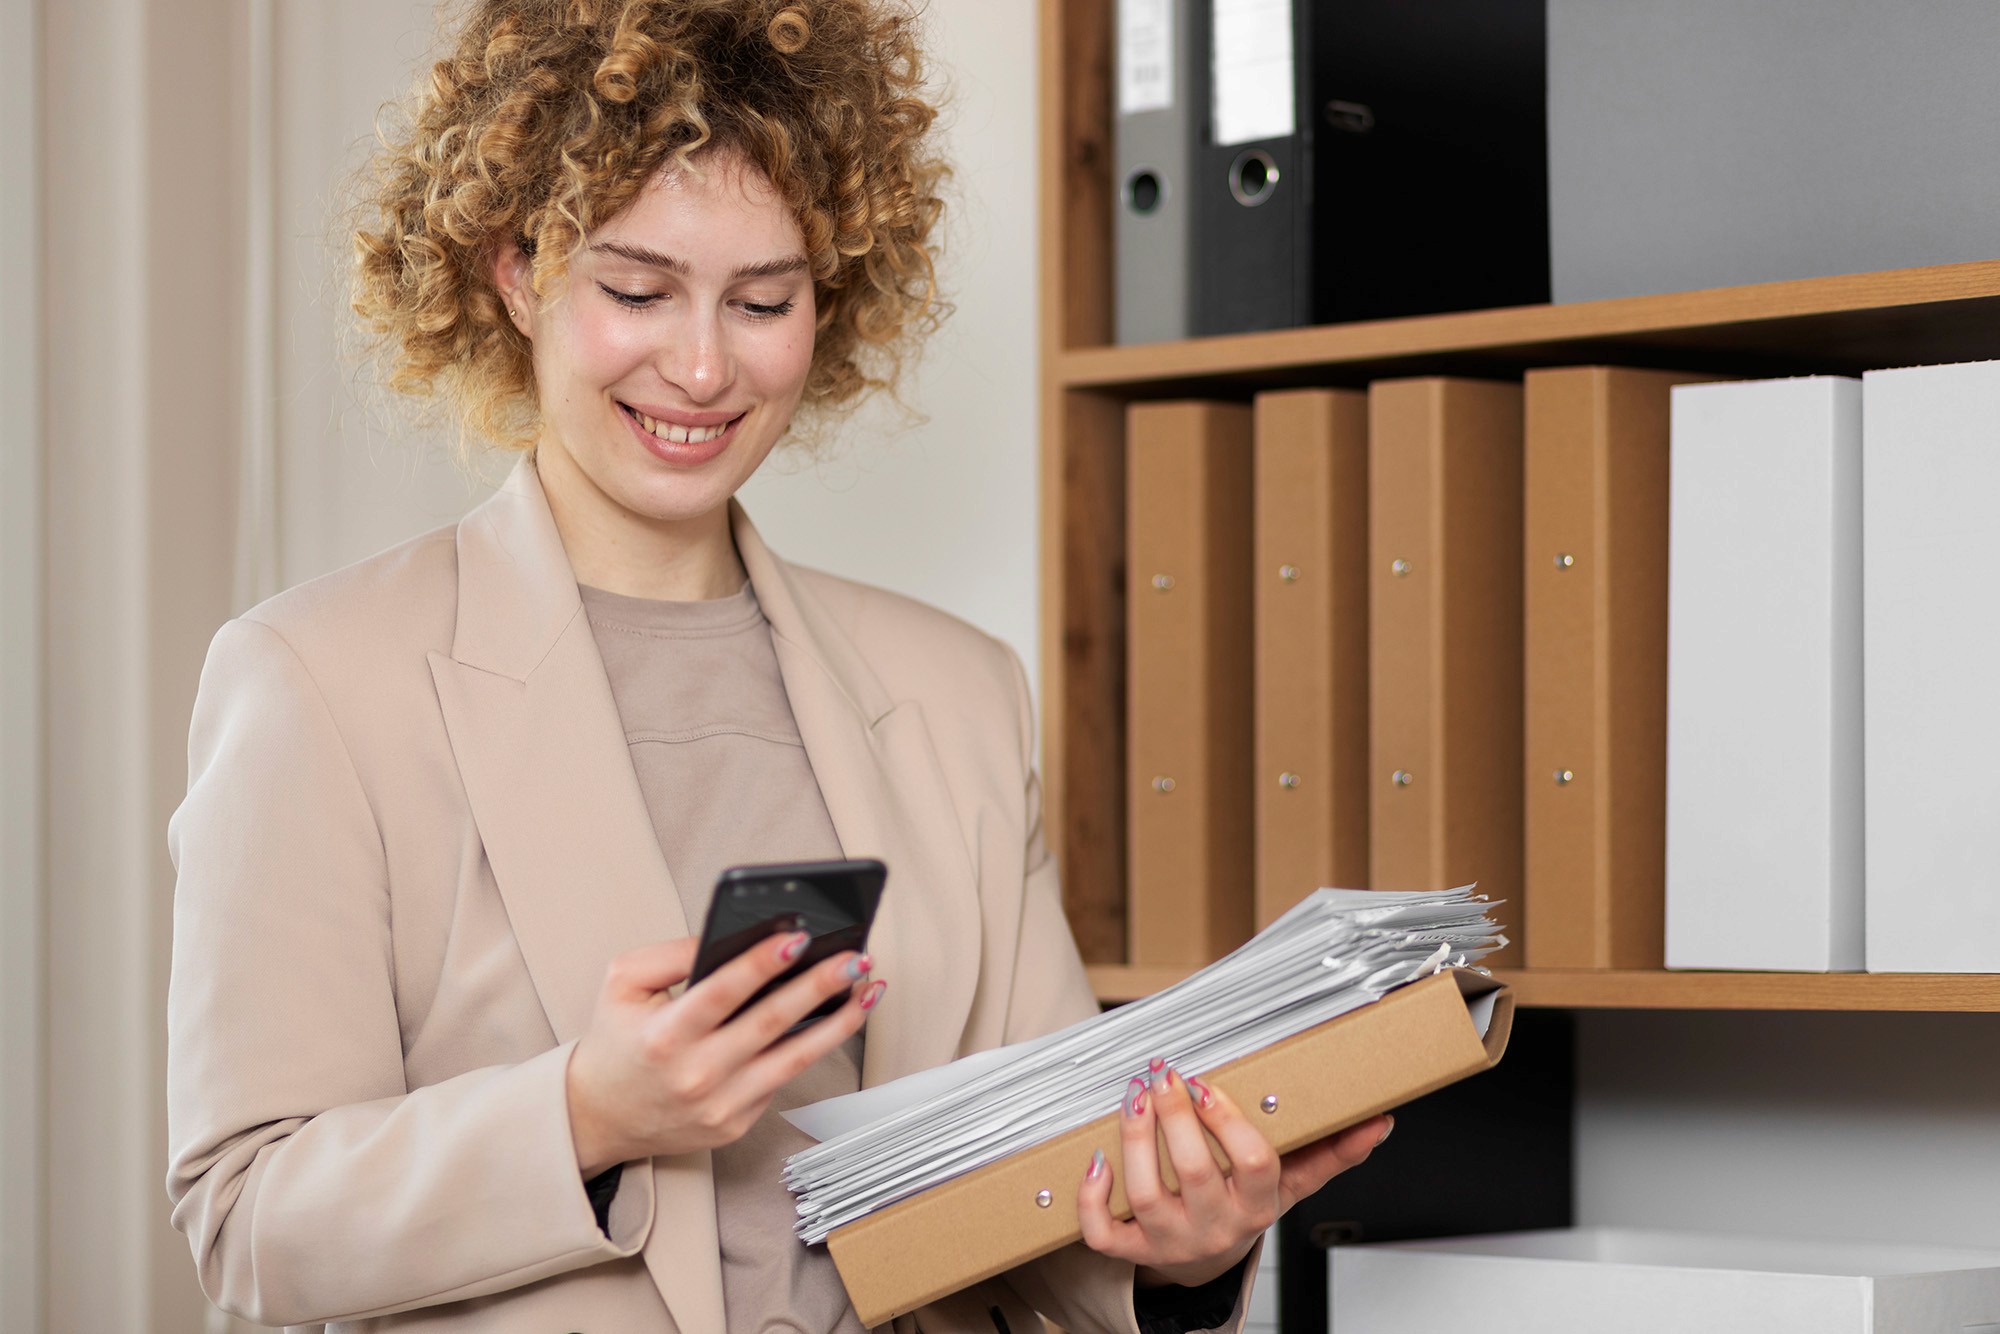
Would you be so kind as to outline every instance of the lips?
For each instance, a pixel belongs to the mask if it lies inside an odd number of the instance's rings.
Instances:
[[[742,414],[710,425],[688,426],[658,419],[631,405],[620,403],[620,407],[644,429],[650,434],[671,444],[692,445],[704,444],[721,436]]]
[[[648,452],[661,461],[678,468],[697,467],[710,461],[723,453],[734,439],[735,433],[745,414],[740,414],[717,423],[690,427],[660,420],[642,412],[628,404],[618,403],[618,407],[637,440]]]

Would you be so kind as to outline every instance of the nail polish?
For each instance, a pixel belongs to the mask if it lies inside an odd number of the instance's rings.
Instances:
[[[1160,1073],[1164,1067],[1165,1063],[1163,1058],[1156,1057],[1149,1060],[1149,1071],[1154,1074]]]
[[[780,957],[783,962],[790,962],[797,958],[808,942],[810,936],[806,933],[802,932],[796,934],[785,944],[781,947]]]
[[[1186,1082],[1190,1091],[1194,1093],[1200,1106],[1207,1109],[1212,1103],[1212,1096],[1209,1088],[1196,1077],[1188,1077]]]
[[[1101,1176],[1105,1169],[1105,1157],[1102,1149],[1094,1150],[1090,1166],[1087,1175],[1088,1179],[1094,1180]]]
[[[1166,1066],[1162,1076],[1165,1084],[1168,1088],[1172,1088],[1176,1086],[1177,1082],[1177,1072],[1170,1066]]]
[[[866,954],[860,954],[851,959],[846,966],[846,975],[850,981],[856,981],[867,975],[872,968],[872,957]]]
[[[876,980],[864,991],[860,1003],[862,1010],[871,1010],[880,1000],[888,985],[886,981]]]
[[[1147,1085],[1145,1078],[1141,1076],[1135,1076],[1128,1084],[1124,1105],[1125,1113],[1129,1116],[1136,1116],[1142,1114],[1144,1110]]]

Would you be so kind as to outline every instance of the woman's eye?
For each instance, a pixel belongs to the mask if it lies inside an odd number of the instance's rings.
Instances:
[[[767,305],[747,302],[743,304],[745,311],[754,317],[762,319],[778,318],[788,314],[795,308],[796,302],[792,298],[779,303]]]
[[[635,308],[642,308],[650,305],[659,299],[659,294],[626,292],[600,282],[598,285],[604,293],[618,303]]]

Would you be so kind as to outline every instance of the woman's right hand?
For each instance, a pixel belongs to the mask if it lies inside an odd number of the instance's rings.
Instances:
[[[868,981],[868,956],[847,952],[821,962],[732,1019],[740,1006],[787,967],[807,941],[805,933],[788,933],[760,942],[675,998],[667,989],[687,979],[696,956],[698,940],[687,938],[631,950],[611,961],[588,1029],[577,1043],[567,1067],[567,1098],[577,1162],[586,1178],[629,1160],[713,1148],[741,1138],[759,1118],[780,1088],[859,1030],[887,983]],[[843,990],[850,996],[840,1009],[789,1038],[783,1036],[794,1023]]]

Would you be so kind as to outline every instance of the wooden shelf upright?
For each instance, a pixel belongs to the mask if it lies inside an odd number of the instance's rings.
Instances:
[[[2000,260],[1601,301],[1478,311],[1132,346],[1112,346],[1111,160],[1112,4],[1107,0],[1040,0],[1040,404],[1043,765],[1049,836],[1063,872],[1067,912],[1103,1000],[1130,1000],[1175,980],[1178,970],[1125,967],[1124,665],[1124,410],[1131,401],[1190,396],[1247,401],[1260,390],[1292,386],[1362,386],[1384,376],[1450,374],[1495,377],[1544,366],[1603,363],[1744,375],[1855,374],[1874,368],[2000,358]],[[1574,1008],[1945,1010],[2000,1011],[2000,975],[1894,975],[1514,970],[1505,974],[1523,1005]]]

